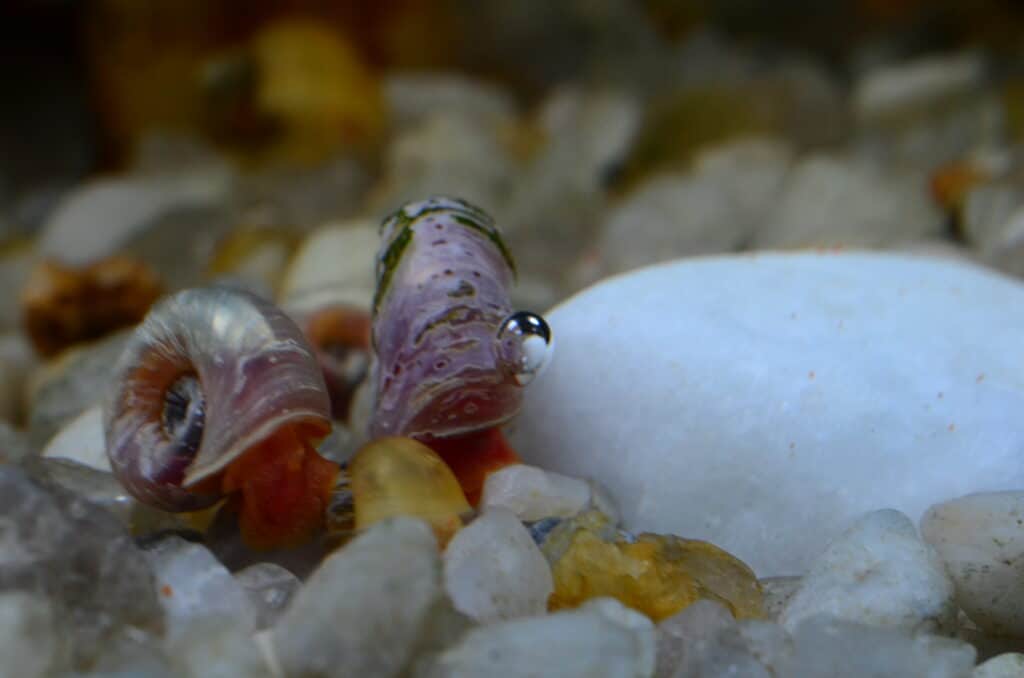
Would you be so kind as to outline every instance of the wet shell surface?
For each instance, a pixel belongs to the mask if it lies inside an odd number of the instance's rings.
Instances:
[[[218,492],[201,492],[194,486],[212,477],[245,452],[285,425],[298,425],[322,435],[329,431],[329,401],[322,376],[310,347],[294,323],[283,312],[257,296],[237,290],[213,287],[185,290],[158,303],[137,330],[115,368],[114,386],[104,406],[104,425],[108,454],[114,472],[134,497],[167,510],[192,510],[213,504],[219,497]]]
[[[406,205],[386,219],[381,227],[382,243],[377,263],[377,287],[374,302],[373,346],[376,358],[374,373],[376,400],[371,426],[372,436],[399,435],[422,438],[447,437],[499,425],[518,412],[522,397],[521,386],[544,365],[551,334],[541,317],[512,310],[508,292],[514,278],[514,263],[492,219],[484,211],[461,200],[439,197]]]

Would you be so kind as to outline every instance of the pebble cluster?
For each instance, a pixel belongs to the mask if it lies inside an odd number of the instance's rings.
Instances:
[[[843,248],[892,250],[972,262],[1024,277],[1024,186],[1019,159],[1019,84],[978,51],[896,56],[883,45],[866,45],[839,74],[821,61],[781,50],[766,56],[706,31],[667,41],[625,3],[608,2],[602,18],[544,9],[551,24],[609,30],[637,56],[601,72],[601,39],[586,48],[587,67],[528,103],[509,88],[454,72],[370,72],[346,40],[309,21],[279,21],[246,45],[246,57],[267,67],[259,113],[290,132],[257,149],[222,135],[225,111],[213,111],[202,129],[140,133],[131,164],[120,173],[9,200],[0,175],[0,284],[20,292],[0,299],[0,674],[27,677],[503,677],[710,678],[714,676],[1024,678],[1024,489],[947,496],[919,516],[888,507],[904,503],[896,496],[830,530],[828,544],[789,576],[765,576],[760,557],[692,534],[636,530],[627,518],[680,509],[638,505],[628,488],[606,488],[580,460],[598,449],[571,449],[556,472],[521,449],[527,461],[489,474],[474,507],[438,456],[407,439],[362,443],[369,396],[357,389],[319,452],[348,466],[352,480],[322,535],[299,547],[270,551],[249,550],[226,512],[165,513],[134,501],[113,477],[106,454],[100,400],[132,328],[162,293],[214,281],[271,298],[309,334],[328,303],[370,308],[379,222],[394,206],[439,192],[481,204],[504,228],[518,265],[517,305],[542,310],[602,278],[681,257],[776,249]],[[339,383],[354,389],[367,375],[366,355],[329,355]],[[545,49],[524,53],[497,39],[492,53],[536,74]],[[281,96],[306,57],[324,66],[295,101]],[[673,486],[681,472],[639,463],[622,477],[639,472]],[[720,283],[758,305],[757,287],[739,274]],[[706,426],[709,455],[722,430],[752,424],[724,418]],[[754,496],[741,509],[766,522],[778,518]],[[979,350],[971,339],[954,338],[961,354]],[[626,417],[611,395],[602,412]]]

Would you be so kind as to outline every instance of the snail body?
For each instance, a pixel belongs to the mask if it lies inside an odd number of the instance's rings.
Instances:
[[[330,431],[329,400],[322,375],[311,348],[297,327],[282,311],[251,293],[225,288],[186,289],[157,303],[136,330],[115,368],[114,386],[104,405],[104,427],[108,456],[114,473],[130,493],[144,503],[169,511],[191,511],[209,507],[229,495],[238,506],[243,537],[253,546],[275,546],[301,540],[319,524],[338,468],[317,454],[313,445]]]

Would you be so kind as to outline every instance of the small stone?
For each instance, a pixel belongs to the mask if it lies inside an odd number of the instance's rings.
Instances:
[[[72,267],[48,259],[37,265],[21,292],[22,315],[24,328],[38,353],[48,357],[76,344],[97,340],[117,330],[133,326],[144,317],[152,304],[164,291],[158,275],[142,262],[127,256],[119,255],[102,259],[84,267]]]
[[[588,525],[583,521],[570,520],[557,527],[544,544],[544,553],[552,564],[555,590],[549,601],[550,610],[573,607],[591,598],[608,596],[659,621],[676,613],[698,600],[709,599],[724,603],[738,619],[761,617],[764,613],[761,589],[753,573],[744,563],[708,542],[684,539],[673,535],[641,534],[632,539],[608,539],[600,523]]]
[[[28,387],[28,423],[30,441],[42,447],[66,423],[93,405],[98,405],[106,392],[111,378],[111,365],[115,364],[130,336],[130,332],[121,332],[94,343],[72,349],[62,354],[56,359],[42,365],[30,376]]]
[[[234,574],[235,580],[245,591],[255,612],[255,629],[261,630],[271,627],[284,612],[290,602],[301,586],[301,582],[295,575],[285,568],[273,563],[259,563],[250,566]]]
[[[273,674],[266,662],[251,632],[238,625],[236,619],[213,617],[193,620],[169,648],[175,675],[190,678],[232,678],[236,676],[244,676],[252,678],[272,678]]]
[[[488,475],[485,481],[480,506],[501,506],[513,512],[520,520],[532,522],[548,517],[571,517],[588,507],[591,502],[592,492],[586,481],[522,464],[515,464],[498,470]]]
[[[0,656],[4,657],[0,672],[2,678],[41,678],[50,674],[64,661],[62,642],[57,626],[57,618],[51,605],[44,597],[24,592],[12,591],[0,593]]]
[[[782,611],[800,586],[802,578],[793,576],[785,577],[769,577],[758,580],[764,595],[764,605],[766,614],[769,619],[777,620]]]
[[[110,462],[106,452],[106,442],[103,423],[102,406],[95,405],[82,412],[59,430],[49,441],[43,449],[40,455],[47,458],[69,460],[99,471],[111,472]]]
[[[563,678],[642,678],[652,675],[655,664],[655,633],[650,621],[613,600],[601,599],[591,601],[576,610],[500,622],[470,631],[458,644],[417,670],[414,678],[469,678],[475,676],[492,675],[507,678],[527,678],[550,674],[554,671]]]
[[[969,645],[953,639],[925,634],[912,634],[905,630],[883,629],[825,617],[815,617],[804,620],[793,634],[793,653],[785,655],[773,665],[774,675],[807,678],[862,678],[866,676],[890,676],[904,678],[963,678],[969,676],[975,661],[975,649]]]
[[[104,649],[105,643],[120,630],[131,627],[144,632],[162,633],[164,621],[152,573],[146,560],[114,517],[102,509],[58,487],[32,479],[20,468],[0,466],[0,591],[23,591],[48,596],[58,618],[69,626],[72,658],[76,666],[90,664]]]
[[[1024,205],[1024,192],[1014,185],[1006,182],[994,182],[976,187],[967,193],[961,221],[964,235],[970,245],[980,259],[989,265],[1016,276],[1024,276]]]
[[[454,73],[410,73],[391,74],[384,80],[384,94],[390,113],[390,123],[399,132],[424,120],[432,113],[439,110],[459,113],[478,120],[488,120],[495,124],[512,122],[517,114],[515,100],[509,93],[493,85]]]
[[[203,545],[190,542],[176,536],[169,536],[147,549],[145,553],[155,575],[158,598],[166,614],[168,635],[173,641],[185,633],[193,624],[203,619],[221,617],[229,619],[241,629],[251,632],[255,627],[255,612],[248,593],[223,565]]]
[[[352,460],[349,467],[351,488],[355,506],[355,528],[361,530],[381,521],[398,516],[413,516],[427,521],[433,528],[442,547],[462,526],[461,516],[469,513],[471,509],[455,476],[438,455],[425,445],[409,438],[390,437],[376,440],[363,447]]]
[[[283,308],[290,313],[306,314],[327,303],[336,304],[346,303],[362,308],[369,308],[374,294],[375,282],[374,264],[380,240],[376,224],[366,218],[329,223],[312,232],[299,245],[286,270],[278,298]]]
[[[34,352],[21,333],[11,333],[0,336],[0,420],[21,426],[25,417],[25,386],[27,378],[36,363]]]
[[[454,536],[444,552],[444,577],[446,590],[456,608],[478,622],[485,623],[522,616],[544,614],[553,585],[550,567],[527,530],[513,513],[502,508],[490,508]]]
[[[429,526],[420,520],[398,518],[377,524],[328,557],[310,577],[273,629],[273,647],[284,673],[309,677],[396,676],[410,660],[414,647],[424,633],[435,605],[442,597],[441,570],[436,541]]]
[[[942,212],[928,199],[924,179],[911,174],[895,174],[862,162],[817,154],[808,156],[796,165],[775,201],[775,207],[754,235],[753,246],[758,249],[841,246],[846,247],[885,247],[919,239],[940,233],[944,224]]]
[[[277,288],[296,245],[297,236],[277,224],[253,223],[240,226],[222,238],[207,265],[207,276],[212,279],[223,277],[253,288],[273,290]],[[256,221],[260,221],[258,213]]]
[[[731,612],[722,604],[712,600],[705,599],[693,603],[678,613],[663,620],[657,624],[657,665],[654,678],[672,678],[682,664],[701,651],[698,645],[710,643],[723,629],[736,628],[736,622]]]
[[[867,73],[856,84],[853,96],[853,106],[858,117],[867,122],[889,120],[927,112],[958,97],[968,96],[979,87],[984,77],[984,64],[978,54],[967,53],[933,56],[879,68]]]
[[[994,657],[976,666],[970,678],[1024,678],[1024,654],[1013,652],[1009,652]]]
[[[935,505],[927,510],[920,521],[923,538],[937,550],[956,587],[956,601],[973,622],[990,634],[1024,638],[1024,609],[1022,605],[1021,590],[1024,579],[1024,492],[1009,491],[972,494]]]
[[[811,564],[799,587],[786,604],[779,617],[781,625],[792,631],[805,619],[822,614],[859,623],[917,631],[949,632],[954,629],[956,609],[953,600],[954,588],[938,555],[933,548],[919,539],[913,523],[903,514],[890,508],[866,514],[831,543],[820,557]]]

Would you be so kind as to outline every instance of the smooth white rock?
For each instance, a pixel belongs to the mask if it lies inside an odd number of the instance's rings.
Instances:
[[[38,249],[41,255],[56,258],[70,264],[81,265],[114,253],[118,247],[164,214],[176,209],[207,206],[215,203],[226,195],[231,181],[230,173],[222,167],[212,165],[210,170],[158,176],[129,176],[97,180],[84,184],[64,197],[47,221],[39,238]]]
[[[875,626],[903,628],[910,631],[951,632],[955,622],[954,587],[936,551],[920,539],[911,520],[896,510],[884,509],[867,514],[832,542],[821,556],[814,560],[796,591],[785,605],[779,617],[780,623],[792,632],[803,620],[819,615]]]
[[[58,666],[61,660],[61,640],[57,627],[57,617],[49,601],[41,596],[19,591],[7,591],[0,594],[0,658],[0,678],[43,678]]]
[[[736,621],[728,609],[720,603],[709,599],[701,599],[688,606],[678,613],[659,622],[656,627],[657,637],[657,656],[655,678],[671,678],[683,666],[712,641],[723,630],[737,627]]]
[[[282,306],[291,312],[299,313],[314,310],[325,303],[349,303],[355,306],[369,309],[373,296],[375,284],[374,268],[380,239],[376,225],[369,219],[354,219],[347,221],[333,223],[318,229],[304,239],[291,259],[284,277],[278,297]]]
[[[538,676],[557,675],[561,678],[647,678],[653,674],[655,663],[655,635],[653,626],[649,619],[611,599],[593,599],[575,610],[500,622],[469,631],[459,643],[416,672],[416,678],[474,678],[480,676],[501,676],[505,678],[534,678]]]
[[[274,674],[265,659],[261,648],[251,632],[238,624],[235,619],[212,617],[193,621],[171,645],[169,654],[176,675],[189,678],[233,678],[240,675],[249,678],[271,678]]]
[[[270,627],[280,617],[295,594],[301,587],[301,581],[289,570],[275,563],[264,562],[252,565],[234,573],[235,580],[246,592],[255,612],[255,625],[258,630]]]
[[[429,620],[429,614],[443,596],[440,562],[435,538],[426,523],[407,517],[379,523],[328,557],[309,578],[273,629],[274,653],[285,674],[308,677],[395,676],[403,669]]]
[[[586,473],[608,487],[622,509],[627,529],[668,533],[712,541],[748,563],[759,576],[801,574],[831,539],[867,510],[894,507],[916,520],[930,504],[971,492],[1024,486],[1024,416],[1024,367],[1018,352],[1024,341],[1024,287],[1010,279],[972,265],[906,256],[856,253],[828,254],[805,253],[752,255],[677,261],[608,280],[580,293],[546,314],[558,344],[550,368],[529,386],[521,415],[507,428],[511,442],[527,462],[567,474]]]
[[[68,459],[98,470],[112,472],[106,450],[106,443],[103,426],[102,408],[97,404],[84,411],[54,435],[46,445],[41,453],[44,457]]]
[[[521,521],[534,521],[549,517],[570,517],[585,509],[591,503],[591,490],[586,481],[525,464],[516,464],[501,469],[488,475],[485,480],[480,503],[482,507],[503,507],[514,513]]]
[[[445,587],[457,610],[482,623],[524,616],[543,614],[547,608],[547,601],[554,588],[550,566],[527,530],[513,512],[495,506],[488,509],[479,517],[455,534],[446,549],[443,558]]]
[[[1009,652],[994,657],[976,666],[970,678],[1024,678],[1024,654],[1013,652]]]
[[[187,541],[179,537],[167,537],[145,553],[155,576],[158,598],[166,614],[168,638],[176,639],[193,625],[203,619],[220,617],[232,619],[235,625],[249,633],[255,629],[255,611],[247,593],[228,571],[205,546]]]
[[[973,622],[991,634],[1024,637],[1024,490],[992,493],[978,493],[947,501],[930,508],[920,520],[923,538],[936,548],[955,584],[957,601]]]
[[[944,227],[944,217],[929,197],[923,177],[883,170],[872,164],[823,155],[810,155],[794,167],[767,217],[754,234],[753,243],[755,249],[794,248],[817,246],[886,247],[939,234]]]

